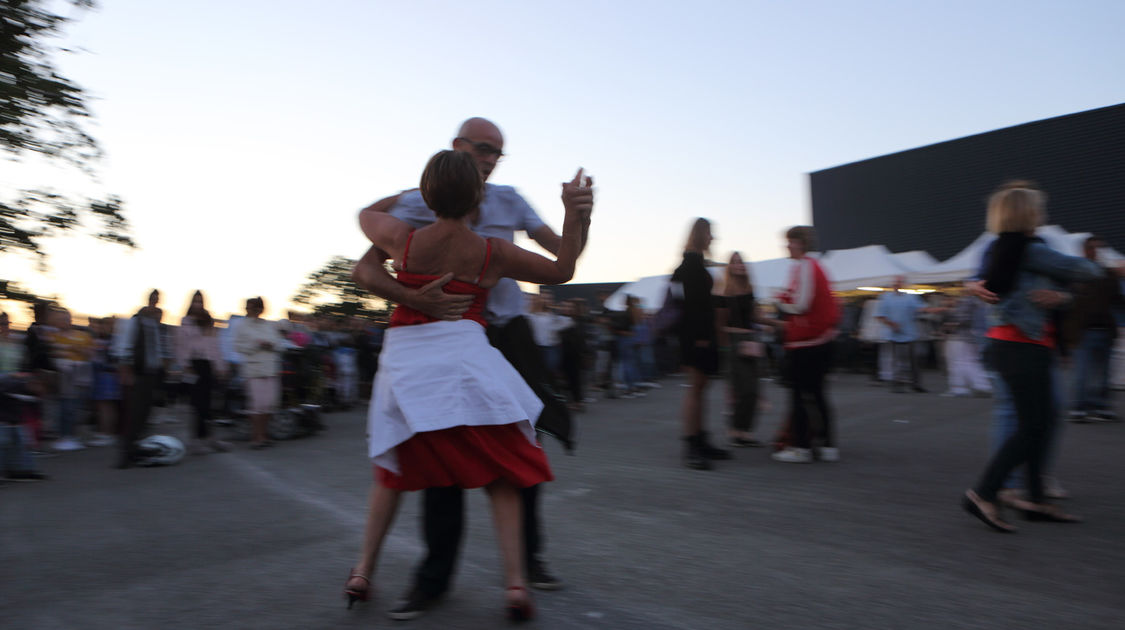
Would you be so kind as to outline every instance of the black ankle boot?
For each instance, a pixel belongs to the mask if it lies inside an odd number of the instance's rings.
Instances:
[[[691,469],[700,470],[709,470],[713,467],[710,461],[705,455],[700,447],[700,439],[698,435],[684,437],[684,453],[683,457],[684,465]]]
[[[711,445],[707,437],[707,433],[704,431],[698,435],[699,443],[699,448],[704,457],[711,460],[728,460],[732,458],[730,452],[726,450],[720,449]]]

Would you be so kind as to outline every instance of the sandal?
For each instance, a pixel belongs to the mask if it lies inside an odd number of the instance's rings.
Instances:
[[[967,490],[962,500],[962,506],[965,510],[979,519],[987,525],[1002,533],[1015,533],[1016,529],[1001,518],[998,506],[994,503],[982,500],[974,490]]]
[[[370,596],[371,582],[370,577],[357,573],[353,568],[345,584],[344,595],[348,601],[347,608],[351,609],[355,601],[367,602]],[[363,580],[363,584],[359,587],[353,585],[353,580]]]
[[[1029,521],[1038,521],[1064,523],[1074,523],[1083,522],[1080,517],[1066,513],[1056,505],[1047,503],[1037,503],[1012,495],[1001,495],[1000,499],[1002,503],[1022,513],[1025,519]]]
[[[1024,518],[1029,521],[1037,521],[1061,523],[1078,523],[1082,522],[1082,518],[1065,512],[1056,505],[1047,503],[1031,504],[1032,507],[1023,511]]]
[[[534,607],[532,603],[530,595],[525,587],[519,586],[513,586],[506,589],[506,614],[509,620],[514,621],[527,621],[534,618]]]

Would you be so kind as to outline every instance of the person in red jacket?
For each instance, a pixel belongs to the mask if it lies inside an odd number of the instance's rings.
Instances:
[[[788,357],[792,395],[791,422],[792,444],[772,455],[776,461],[791,463],[810,463],[814,457],[823,461],[839,461],[839,451],[836,445],[831,412],[824,391],[825,377],[831,362],[831,343],[837,332],[836,325],[840,318],[838,304],[831,292],[829,280],[817,261],[806,254],[815,248],[815,232],[811,226],[796,226],[787,231],[788,250],[793,261],[789,286],[779,297],[779,310],[785,314],[784,331],[784,347]],[[818,443],[814,452],[812,421],[812,413],[818,422],[816,433]]]

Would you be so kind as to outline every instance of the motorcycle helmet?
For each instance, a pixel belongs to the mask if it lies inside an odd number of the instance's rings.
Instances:
[[[141,460],[141,465],[152,466],[165,466],[177,464],[184,456],[186,451],[183,443],[175,437],[164,435],[152,435],[138,442],[138,449]]]

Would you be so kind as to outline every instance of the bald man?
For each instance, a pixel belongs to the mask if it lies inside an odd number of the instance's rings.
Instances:
[[[516,232],[521,230],[551,254],[557,254],[562,238],[546,224],[514,188],[487,183],[503,153],[504,139],[499,127],[484,118],[471,118],[463,123],[452,143],[452,149],[471,153],[486,183],[481,206],[472,221],[473,230],[481,236],[513,241]],[[505,277],[489,293],[485,311],[490,342],[502,352],[546,405],[535,428],[559,439],[570,450],[571,423],[565,401],[549,389],[547,371],[527,323],[523,295],[515,281]],[[464,510],[462,489],[454,487],[424,490],[423,525],[428,554],[416,571],[413,587],[388,614],[393,620],[415,619],[440,600],[449,587],[463,530]],[[400,284],[384,270],[387,255],[373,246],[357,265],[352,275],[358,285],[387,300],[413,308],[439,319],[457,321],[468,307],[473,296],[445,294],[440,288],[452,278],[451,273],[415,291]],[[562,583],[549,573],[540,554],[543,540],[538,514],[539,486],[521,489],[523,504],[523,532],[529,585],[540,590],[560,589]],[[368,212],[387,212],[418,229],[436,221],[416,188],[379,201],[361,211],[360,221]]]

